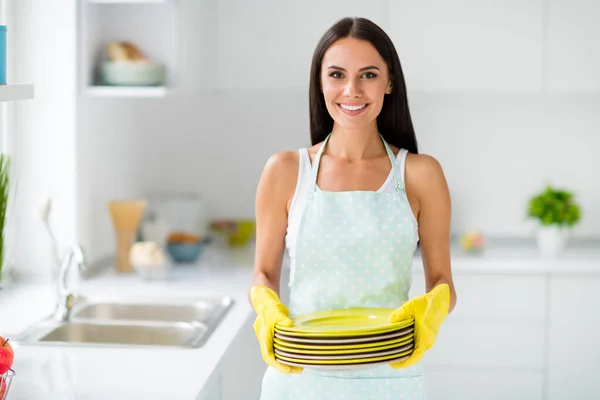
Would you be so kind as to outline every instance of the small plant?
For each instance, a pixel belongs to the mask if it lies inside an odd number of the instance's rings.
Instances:
[[[544,191],[530,199],[529,203],[528,212],[529,217],[538,219],[542,225],[548,226],[553,225],[557,225],[561,227],[571,227],[578,223],[581,217],[581,210],[578,204],[574,201],[574,197],[572,193],[565,190],[558,189],[551,186],[547,186]]]

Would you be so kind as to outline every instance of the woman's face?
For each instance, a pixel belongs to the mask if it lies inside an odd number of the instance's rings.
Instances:
[[[347,37],[334,42],[325,53],[322,61],[321,80],[321,88],[328,111],[335,123],[346,129],[352,130],[369,128],[376,123],[376,119],[382,108],[385,94],[391,93],[391,85],[387,65],[373,45],[369,41]]]

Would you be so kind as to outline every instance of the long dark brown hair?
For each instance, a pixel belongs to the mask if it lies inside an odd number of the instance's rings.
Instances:
[[[387,64],[392,85],[392,90],[390,94],[386,94],[381,111],[377,118],[377,128],[387,142],[399,148],[404,148],[413,153],[418,153],[418,147],[409,109],[404,77],[399,58],[395,48],[389,36],[376,24],[366,18],[344,18],[335,23],[322,37],[318,43],[314,52],[311,66],[309,95],[310,107],[310,121],[311,141],[313,145],[323,141],[332,130],[334,122],[327,109],[321,90],[321,77],[322,59],[327,49],[336,41],[343,38],[350,37],[369,41],[376,49]]]

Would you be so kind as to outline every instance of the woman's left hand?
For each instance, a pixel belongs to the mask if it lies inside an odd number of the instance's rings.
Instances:
[[[439,329],[441,325],[448,315],[450,304],[450,292],[449,285],[444,283],[437,286],[429,292],[411,299],[390,314],[389,321],[393,323],[402,321],[410,318],[414,318],[414,351],[408,359],[390,364],[391,368],[398,369],[409,367],[420,362],[424,355],[434,344],[437,338]]]

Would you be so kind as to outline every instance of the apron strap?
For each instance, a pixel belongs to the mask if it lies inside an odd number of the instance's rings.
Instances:
[[[393,152],[381,134],[380,135],[381,139],[383,142],[390,160],[395,181],[395,192],[404,191],[404,187],[401,172],[398,167],[396,162],[396,158],[393,153]]]
[[[316,191],[317,179],[318,172],[320,164],[321,157],[323,153],[327,143],[332,133],[329,133],[323,142],[322,146],[319,149],[315,158],[312,169],[312,177],[310,185],[308,192],[309,200],[312,198],[312,194]],[[404,186],[402,181],[401,174],[396,163],[396,158],[393,153],[393,152],[380,133],[380,137],[384,145],[389,158],[394,176],[395,184],[395,188],[396,192],[400,191],[404,191]]]
[[[319,149],[315,158],[312,169],[312,177],[311,182],[308,193],[311,199],[312,195],[316,190],[317,180],[317,176],[320,164],[321,157],[324,151],[326,145],[332,133],[329,133],[323,142],[322,146]]]

